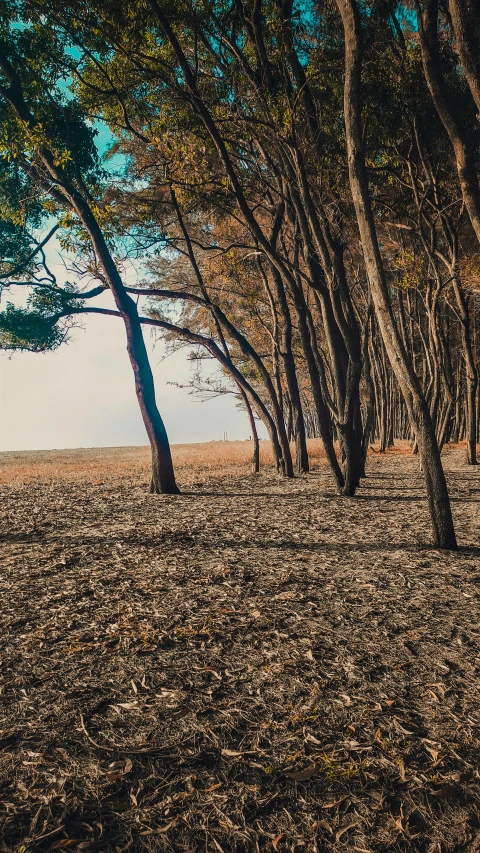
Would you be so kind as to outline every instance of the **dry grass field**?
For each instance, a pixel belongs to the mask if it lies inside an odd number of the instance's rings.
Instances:
[[[142,476],[148,479],[150,460],[149,447],[85,448],[59,451],[53,450],[0,453],[0,483],[23,482],[29,480],[65,478],[84,480],[97,484],[111,477],[131,477],[137,480]],[[248,441],[212,441],[207,443],[174,445],[172,451],[176,471],[188,478],[205,475],[222,477],[237,474],[241,476],[249,472],[253,448],[252,443]],[[320,440],[311,440],[309,444],[310,458],[314,465],[325,457]],[[272,465],[273,459],[269,441],[261,441],[261,464],[268,467]]]
[[[173,498],[148,494],[148,450],[144,447],[0,454],[0,667],[0,849],[3,853],[167,851],[182,853],[348,853],[480,853],[479,722],[480,470],[466,467],[462,448],[448,448],[444,455],[460,546],[456,554],[433,550],[419,466],[404,446],[383,456],[371,453],[367,477],[354,500],[336,496],[318,442],[311,445],[313,473],[289,482],[278,478],[269,465],[269,447],[262,441],[263,473],[250,475],[251,442],[213,443],[173,448],[182,494]]]

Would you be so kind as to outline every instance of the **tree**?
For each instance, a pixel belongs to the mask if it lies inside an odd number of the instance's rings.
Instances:
[[[96,274],[110,289],[125,326],[128,352],[134,374],[136,394],[152,450],[151,491],[173,494],[177,492],[169,444],[164,425],[156,404],[153,378],[135,303],[126,291],[101,221],[102,191],[97,154],[94,143],[94,132],[88,126],[77,101],[66,98],[58,85],[68,65],[64,45],[42,27],[19,27],[14,8],[10,7],[10,15],[4,24],[0,49],[0,92],[3,128],[10,156],[14,156],[20,169],[41,194],[51,199],[51,209],[71,224],[82,244],[88,240],[97,267]],[[37,338],[34,348],[44,348],[58,343],[56,326],[51,326],[51,336],[41,340],[48,327],[48,318],[43,324],[43,331],[39,328],[29,329],[28,324],[38,321],[43,312],[34,315],[8,308],[4,318],[4,343],[23,346],[30,330]],[[41,291],[35,291],[30,307],[38,308],[38,300],[43,298]]]

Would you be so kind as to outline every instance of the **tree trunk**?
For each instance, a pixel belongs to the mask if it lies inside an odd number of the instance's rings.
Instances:
[[[278,307],[283,320],[280,337],[281,347],[281,353],[293,416],[293,425],[296,448],[296,469],[298,474],[308,473],[309,467],[308,454],[307,450],[305,425],[298,383],[297,379],[295,362],[292,349],[292,325],[290,312],[281,276],[277,270],[272,266],[272,275],[278,302]]]
[[[260,470],[260,446],[254,414],[246,393],[242,388],[238,388],[247,412],[252,433],[252,438],[254,446],[252,460],[252,473],[258,474]]]
[[[127,349],[134,375],[136,395],[151,447],[152,457],[152,472],[150,491],[154,493],[178,494],[179,490],[176,484],[169,442],[165,427],[156,404],[154,382],[136,305],[125,289],[99,227],[89,209],[85,210],[86,205],[77,205],[77,212],[91,236],[99,261],[103,268],[117,307],[121,314],[125,325],[127,340]]]
[[[466,79],[480,114],[480,0],[449,0],[449,9],[455,36],[455,46],[463,67]]]
[[[438,13],[438,0],[424,0],[423,6],[416,0],[417,16],[423,66],[426,80],[437,112],[449,137],[454,152],[458,176],[464,202],[477,238],[480,243],[480,187],[475,162],[474,150],[469,145],[464,129],[457,118],[443,75],[440,62],[437,33]]]
[[[152,472],[150,491],[154,493],[178,494],[179,490],[176,484],[169,442],[165,427],[156,404],[154,382],[136,305],[125,289],[99,226],[84,199],[73,197],[73,206],[91,237],[98,259],[104,271],[118,309],[122,316],[125,325],[127,341],[127,350],[134,375],[136,395],[151,447],[152,459]]]
[[[332,438],[330,419],[328,410],[323,396],[314,348],[316,344],[312,319],[304,297],[300,282],[293,295],[297,312],[298,324],[298,329],[307,365],[320,433],[326,457],[335,479],[338,490],[342,490],[344,486],[344,480],[341,469],[336,456]],[[317,349],[317,357],[320,357]]]
[[[413,371],[395,323],[378,243],[373,215],[363,148],[361,113],[360,85],[362,61],[361,50],[361,28],[358,8],[355,0],[336,0],[342,19],[345,37],[345,64],[344,109],[350,185],[363,249],[365,264],[378,325],[391,364],[411,415],[419,445],[426,486],[435,545],[441,548],[453,549],[457,547],[448,491],[434,430],[429,411],[417,378]]]
[[[131,315],[122,314],[127,336],[127,349],[134,374],[136,394],[151,447],[152,465],[152,473],[150,487],[151,493],[178,494],[179,490],[176,484],[169,442],[163,421],[156,405],[154,383],[140,323],[134,302],[131,300],[135,313]]]
[[[470,328],[470,316],[468,302],[466,298],[458,276],[454,274],[453,281],[453,286],[460,318],[463,351],[466,374],[466,386],[465,409],[467,447],[466,451],[467,463],[471,465],[477,465],[477,454],[476,450],[477,436],[477,422],[478,418],[477,399],[478,374],[473,351]]]
[[[368,312],[364,335],[362,357],[367,395],[365,417],[363,426],[362,447],[364,468],[364,472],[363,476],[365,476],[365,465],[367,457],[369,444],[374,427],[375,417],[375,390],[372,376],[371,363],[369,353],[369,338],[374,336],[372,326],[373,324],[372,311],[370,306]]]

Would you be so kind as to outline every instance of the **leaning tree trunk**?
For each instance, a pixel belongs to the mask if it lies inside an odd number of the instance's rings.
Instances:
[[[467,463],[473,465],[477,464],[476,446],[477,442],[477,423],[478,419],[477,398],[478,374],[473,351],[470,327],[470,318],[468,302],[458,277],[455,273],[453,279],[453,286],[460,318],[462,343],[466,375],[466,398],[465,413],[466,419]]]
[[[377,355],[372,341],[371,351],[371,355],[376,383],[376,397],[377,427],[379,447],[379,452],[382,454],[386,452],[387,446],[387,410],[388,406],[387,395],[387,390],[385,382],[385,371],[383,363],[384,357],[381,346]]]
[[[290,195],[296,210],[299,226],[304,236],[305,246],[307,229],[310,231],[319,263],[323,269],[326,284],[321,289],[323,301],[328,299],[331,310],[331,323],[335,323],[338,337],[343,341],[343,371],[342,382],[338,385],[337,404],[338,413],[337,428],[340,435],[342,455],[344,466],[344,496],[353,496],[364,472],[364,465],[362,453],[362,430],[359,389],[362,369],[360,334],[347,283],[344,261],[344,250],[340,243],[332,238],[327,218],[322,211],[322,205],[314,205],[302,156],[298,148],[295,152],[300,198],[290,185]],[[335,351],[340,352],[337,345]]]
[[[474,148],[470,143],[464,129],[459,123],[442,71],[439,50],[437,29],[438,23],[438,0],[424,0],[421,7],[419,0],[415,0],[417,11],[418,28],[424,73],[436,110],[449,137],[454,153],[459,181],[464,202],[477,238],[480,243],[480,192],[479,179],[476,166]],[[465,71],[472,68],[467,64]],[[469,0],[462,0],[463,4]]]
[[[373,326],[372,310],[369,305],[365,327],[362,351],[362,358],[366,390],[366,403],[362,439],[362,448],[364,469],[367,457],[369,443],[374,429],[375,413],[375,389],[372,377],[371,363],[369,353],[369,340],[373,335],[372,324]]]
[[[258,433],[255,421],[255,417],[246,392],[239,386],[239,392],[247,412],[252,433],[253,446],[252,465],[252,473],[258,474],[260,470],[260,447]]]
[[[127,340],[127,350],[134,375],[136,395],[151,447],[152,471],[150,489],[151,493],[178,494],[169,442],[165,427],[156,403],[154,381],[136,304],[126,291],[102,233],[92,213],[84,200],[74,196],[72,205],[89,233],[99,261],[103,269],[113,295],[115,302],[124,322]]]
[[[127,349],[134,375],[136,395],[151,447],[152,461],[152,473],[150,487],[151,493],[178,494],[179,490],[176,484],[169,442],[165,427],[156,404],[154,381],[136,304],[126,291],[102,233],[91,211],[83,199],[73,198],[76,211],[90,235],[99,261],[102,266],[118,309],[124,321],[127,339]]]
[[[362,66],[360,17],[356,0],[336,0],[343,24],[345,39],[345,63],[344,110],[350,186],[354,203],[372,299],[379,328],[390,361],[405,399],[418,440],[425,480],[435,545],[442,548],[453,549],[457,547],[448,491],[435,434],[428,407],[396,326],[382,262],[373,215],[364,155],[361,113],[360,83]]]
[[[455,36],[455,46],[463,67],[464,73],[477,107],[480,113],[480,0],[449,0],[449,9]]]
[[[134,310],[130,309],[129,313],[122,312],[127,338],[127,349],[134,374],[136,395],[151,447],[152,469],[150,488],[151,493],[178,494],[179,490],[176,484],[169,442],[165,427],[156,404],[153,375],[151,369],[136,306],[132,299],[126,294],[127,298],[131,301]]]
[[[318,367],[320,356],[315,350],[317,345],[312,317],[307,305],[303,291],[301,281],[297,281],[295,285],[290,288],[293,302],[296,310],[298,326],[298,332],[307,365],[320,434],[327,460],[333,472],[338,490],[342,490],[344,486],[344,480],[341,469],[336,456],[333,443],[329,413],[323,396]]]
[[[285,474],[285,462],[282,454],[283,449],[279,439],[276,424],[267,407],[258,394],[235,365],[233,361],[213,339],[194,332],[185,327],[179,326],[157,318],[141,317],[139,321],[143,324],[161,328],[195,344],[206,348],[211,354],[227,371],[240,389],[241,388],[253,402],[258,415],[262,420],[270,437],[274,460],[277,470]],[[105,309],[98,309],[104,313],[112,313]],[[149,291],[158,295],[159,291]]]
[[[296,469],[298,474],[309,473],[309,465],[304,417],[297,377],[295,361],[292,348],[292,324],[290,312],[281,276],[275,268],[271,265],[272,277],[278,301],[277,308],[281,315],[282,320],[280,336],[281,354],[283,362],[289,397],[293,418],[293,429],[296,447]]]

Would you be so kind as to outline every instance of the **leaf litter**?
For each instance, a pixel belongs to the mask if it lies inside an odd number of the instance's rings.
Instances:
[[[422,483],[416,460],[403,454],[374,455],[356,500],[337,497],[320,458],[312,474],[286,483],[267,469],[259,476],[249,476],[236,464],[202,467],[200,455],[181,469],[181,497],[151,496],[146,491],[146,467],[122,462],[122,449],[117,449],[118,471],[111,451],[106,451],[108,475],[101,477],[102,458],[98,451],[95,472],[68,465],[68,451],[55,454],[53,475],[43,457],[40,471],[15,454],[15,474],[9,479],[8,453],[3,455],[1,558],[0,850],[6,853],[60,850],[112,853],[135,851],[358,851],[480,852],[479,719],[480,474],[465,465],[460,449],[447,450],[445,458],[461,550],[455,554],[432,550]]]

